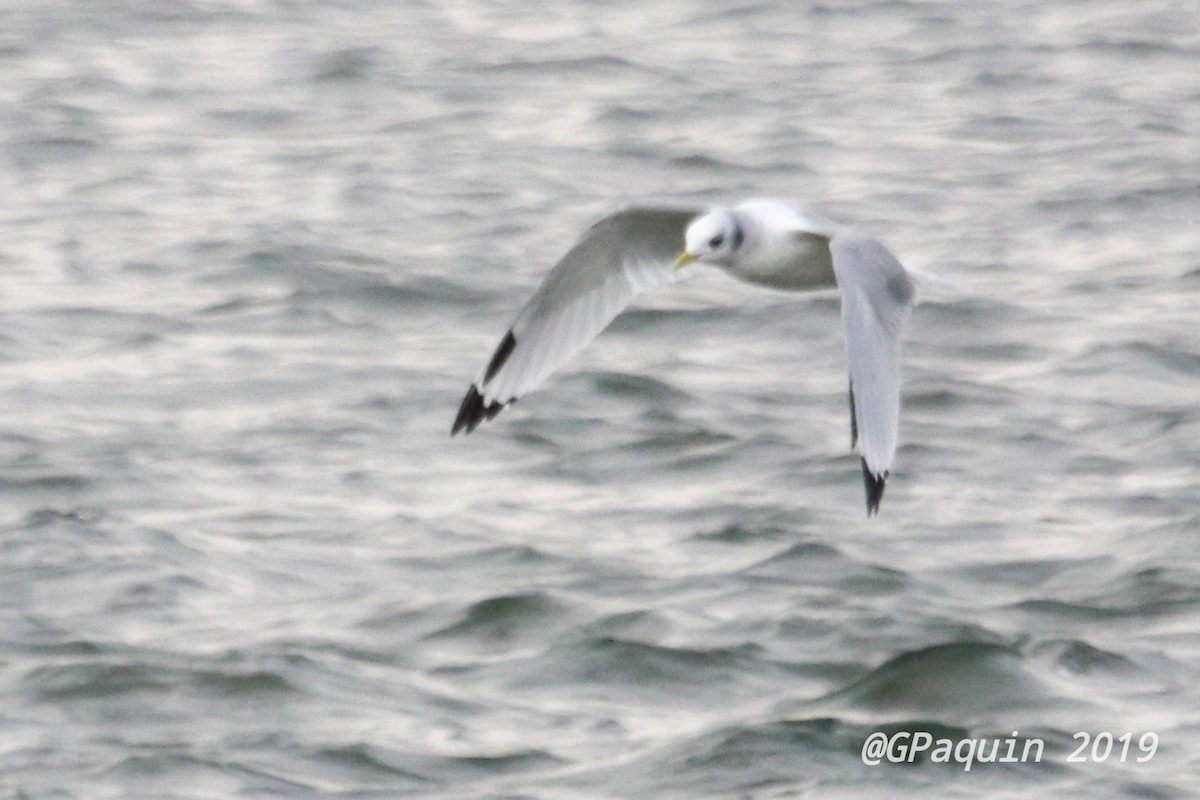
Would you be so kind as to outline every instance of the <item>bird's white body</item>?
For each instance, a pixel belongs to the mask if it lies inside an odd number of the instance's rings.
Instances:
[[[598,334],[637,293],[672,281],[687,272],[678,268],[695,260],[717,266],[740,280],[777,289],[799,291],[839,287],[849,366],[852,437],[861,454],[869,514],[877,510],[897,442],[899,406],[899,358],[901,330],[912,306],[914,289],[908,273],[881,242],[786,203],[770,200],[750,200],[729,208],[628,207],[598,222],[565,254],[521,312],[464,399],[451,432],[470,431],[519,396],[541,384],[550,373]],[[672,265],[672,256],[682,245],[683,249]]]
[[[828,241],[836,230],[836,225],[822,218],[768,201],[753,201],[736,206],[731,212],[745,230],[745,255],[720,266],[736,277],[747,282],[782,290],[799,291],[834,288],[836,281],[829,255]]]

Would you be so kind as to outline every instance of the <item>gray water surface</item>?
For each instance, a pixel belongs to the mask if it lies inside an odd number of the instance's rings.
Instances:
[[[1193,797],[1200,777],[1200,12],[1192,1],[686,3],[313,2],[9,3],[0,3],[0,791],[9,798],[419,797],[424,798]],[[724,202],[754,195],[795,199],[880,237],[906,262],[954,281],[917,307],[906,332],[901,446],[879,517],[865,518],[858,462],[850,451],[837,295],[788,296],[705,275],[643,299],[567,369],[468,439],[447,437],[461,395],[541,276],[586,225],[630,199]],[[863,765],[859,749],[873,730],[1045,740],[1041,763]],[[1069,763],[1077,732],[1159,736],[1152,760]]]

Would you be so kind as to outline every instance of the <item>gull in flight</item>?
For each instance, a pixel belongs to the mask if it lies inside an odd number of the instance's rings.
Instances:
[[[696,262],[713,265],[746,282],[793,292],[838,287],[848,357],[851,445],[861,456],[868,516],[877,513],[897,444],[900,397],[900,336],[914,299],[914,285],[909,273],[883,244],[868,236],[780,201],[750,200],[728,208],[629,206],[599,221],[582,236],[550,272],[521,311],[465,395],[450,434],[469,433],[519,397],[539,386],[554,370],[582,349],[616,317],[635,295],[686,275],[685,265]]]

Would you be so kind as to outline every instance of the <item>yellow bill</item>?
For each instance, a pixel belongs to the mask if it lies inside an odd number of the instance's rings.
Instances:
[[[697,256],[690,254],[685,250],[679,254],[673,265],[673,269],[678,269],[696,260]]]

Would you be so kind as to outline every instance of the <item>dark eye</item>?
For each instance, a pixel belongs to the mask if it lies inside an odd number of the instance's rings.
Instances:
[[[725,238],[723,234],[718,234],[711,239],[708,244],[713,249],[719,248],[723,243]]]

